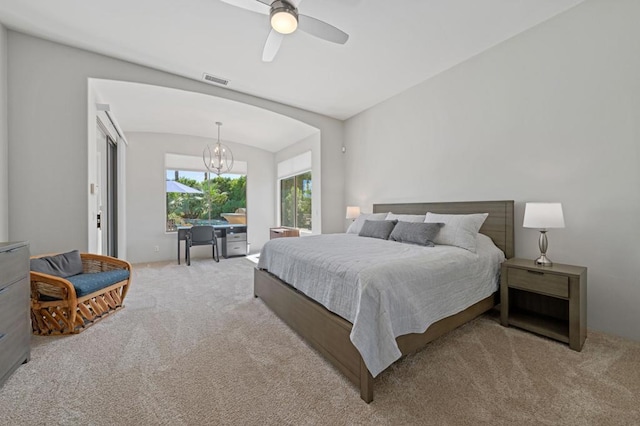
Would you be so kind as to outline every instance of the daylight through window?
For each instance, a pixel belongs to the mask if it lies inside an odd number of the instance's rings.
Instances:
[[[231,223],[246,223],[246,175],[224,175],[210,177],[207,172],[201,172],[167,169],[166,174],[166,232],[176,231],[179,226],[202,225],[215,225]]]
[[[310,171],[292,177],[281,179],[280,184],[281,221],[281,226],[285,226],[311,230],[312,228],[312,183],[311,172]]]

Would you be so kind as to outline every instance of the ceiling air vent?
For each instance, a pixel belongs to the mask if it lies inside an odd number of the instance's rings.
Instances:
[[[225,86],[227,86],[229,82],[229,80],[214,76],[207,73],[203,73],[203,79],[208,82]]]

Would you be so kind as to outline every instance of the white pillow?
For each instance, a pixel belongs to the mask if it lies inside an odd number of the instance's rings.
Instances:
[[[445,224],[435,238],[434,243],[444,245],[450,245],[459,247],[470,251],[476,253],[476,235],[487,217],[489,213],[461,215],[445,214],[438,214],[427,212],[425,222],[430,223],[436,223],[440,222]]]
[[[372,220],[376,221],[385,220],[387,213],[372,213],[368,214],[364,213],[358,216],[355,221],[351,224],[347,230],[347,233],[352,234],[359,234],[366,220]]]
[[[426,215],[422,215],[400,214],[396,214],[389,212],[387,215],[385,220],[397,220],[402,222],[421,223],[425,222]]]

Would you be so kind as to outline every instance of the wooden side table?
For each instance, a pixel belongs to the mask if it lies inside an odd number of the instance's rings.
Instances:
[[[513,258],[503,263],[501,274],[501,322],[503,326],[512,325],[542,335],[567,343],[572,350],[581,351],[586,338],[587,284],[587,268],[579,266],[556,264],[552,266],[540,266],[535,264],[534,260]]]
[[[270,239],[280,238],[287,237],[299,237],[299,229],[295,228],[282,227],[278,227],[276,228],[270,228]]]

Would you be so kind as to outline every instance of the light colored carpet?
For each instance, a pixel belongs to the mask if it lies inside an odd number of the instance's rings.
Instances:
[[[32,361],[19,368],[0,391],[0,423],[4,425],[121,425],[288,424],[292,425],[335,424],[397,425],[402,424],[467,425],[640,424],[640,344],[591,331],[581,354],[570,350],[567,346],[517,329],[500,327],[495,316],[483,316],[434,342],[422,351],[395,364],[376,379],[375,400],[369,406],[360,399],[358,390],[276,317],[252,293],[253,263],[240,258],[213,263],[210,259],[194,259],[191,267],[169,263],[136,266],[134,280],[123,310],[77,335],[65,337],[33,337]]]

